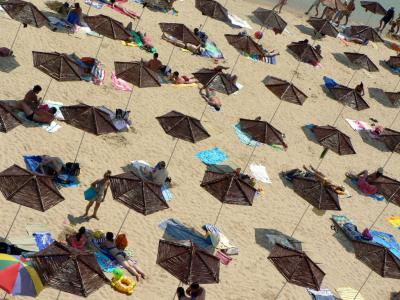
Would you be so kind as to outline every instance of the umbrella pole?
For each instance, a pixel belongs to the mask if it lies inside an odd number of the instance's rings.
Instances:
[[[166,168],[167,167],[168,167],[175,151],[176,147],[178,143],[179,139],[177,139],[174,146],[171,154],[168,160]]]
[[[282,287],[279,291],[277,295],[276,295],[274,299],[275,299],[275,300],[279,298],[280,295],[284,289],[287,284],[287,281],[285,281],[284,285]]]
[[[219,219],[223,206],[224,203],[221,203],[221,205],[215,221],[214,224],[215,225],[216,225]]]
[[[243,168],[243,172],[245,172],[250,162],[250,161],[252,158],[257,146],[257,143],[253,148],[253,149],[249,157],[244,169]]]
[[[10,47],[10,50],[12,50],[16,41],[17,38],[22,25],[21,22],[18,27],[17,31],[15,35],[12,43]]]
[[[81,147],[83,143],[84,138],[86,133],[86,131],[83,131],[83,132],[80,143],[79,144],[74,160],[74,163],[76,163]]]
[[[200,27],[200,30],[203,30],[207,21],[209,17],[207,15],[204,22]]]
[[[116,236],[120,233],[125,222],[130,212],[130,208],[128,208],[128,210],[125,215],[124,219],[120,226],[120,227],[117,232]]]
[[[95,58],[97,59],[100,49],[104,40],[104,36],[102,36],[102,38],[96,53]]]
[[[231,71],[230,75],[232,75],[236,65],[237,64],[241,54],[240,51],[233,66]]]
[[[138,19],[138,21],[136,25],[135,26],[134,32],[135,31],[136,31],[139,24],[140,24],[142,16],[143,16],[145,9],[146,5],[143,5],[142,11]]]
[[[174,44],[170,54],[168,61],[166,65],[167,65],[168,67],[170,62],[175,49],[175,45]]]
[[[368,275],[366,279],[363,283],[359,290],[357,292],[354,298],[352,299],[357,299],[357,297],[360,293],[362,289],[367,282],[373,271],[371,270]]]
[[[19,214],[21,207],[21,205],[19,205],[18,209],[9,228],[5,237],[5,239],[7,239],[15,222],[17,217]]]

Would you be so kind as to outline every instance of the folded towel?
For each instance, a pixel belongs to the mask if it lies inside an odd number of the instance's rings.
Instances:
[[[268,174],[266,169],[265,166],[253,163],[250,166],[250,170],[255,179],[265,183],[271,183],[271,181]]]
[[[216,147],[214,148],[209,150],[205,150],[200,152],[196,154],[197,159],[198,158],[204,163],[209,165],[218,164],[228,159],[228,157],[223,151]]]

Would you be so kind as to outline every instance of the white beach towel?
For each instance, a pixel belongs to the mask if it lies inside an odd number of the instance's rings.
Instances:
[[[271,183],[271,181],[268,174],[266,169],[265,166],[253,163],[250,165],[250,169],[252,174],[256,180],[266,183]]]
[[[237,95],[239,92],[243,87],[243,85],[239,84],[241,83],[236,82],[236,86],[238,89],[239,90],[234,93],[233,94],[233,95]]]
[[[247,21],[241,19],[237,16],[229,14],[228,17],[230,20],[232,25],[237,26],[242,28],[251,29],[253,28],[246,22]]]
[[[352,129],[356,131],[369,130],[371,130],[372,129],[370,125],[367,123],[363,121],[357,120],[347,119],[347,118],[345,119]]]
[[[57,110],[55,114],[54,115],[55,119],[60,120],[64,120],[64,117],[60,109],[62,106],[63,108],[63,103],[59,102],[57,102],[49,100],[44,100],[43,103],[44,104],[48,105],[51,108],[55,108]]]

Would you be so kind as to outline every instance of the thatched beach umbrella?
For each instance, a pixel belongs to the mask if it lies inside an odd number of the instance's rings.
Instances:
[[[166,133],[176,138],[195,143],[211,136],[209,134],[199,120],[190,116],[181,113],[176,111],[172,111],[162,116],[156,117],[162,127]]]
[[[267,28],[271,29],[276,33],[282,33],[286,27],[287,26],[287,22],[282,19],[278,13],[272,10],[270,10],[262,8],[257,8],[253,13],[256,17],[261,23],[262,24],[262,28]]]
[[[111,187],[113,198],[130,208],[144,215],[148,215],[167,208],[169,207],[162,194],[161,186],[148,181],[143,180],[132,172],[128,172],[110,177]]]
[[[373,13],[374,14],[383,15],[383,17],[386,13],[386,9],[379,3],[374,1],[360,1],[361,6],[366,9],[365,10],[365,11],[369,11]]]
[[[285,278],[290,283],[300,286],[317,290],[319,290],[325,274],[307,255],[305,252],[296,250],[282,245],[278,243],[273,248],[268,258]]]
[[[114,62],[115,70],[116,77],[120,78],[137,86],[141,88],[152,87],[160,87],[161,85],[158,74],[146,67],[145,63],[142,61],[138,61],[134,62]]]
[[[6,133],[23,123],[21,121],[17,116],[11,109],[8,105],[0,102],[0,132],[2,132]]]
[[[354,25],[350,27],[350,30],[351,36],[358,36],[371,41],[376,42],[384,42],[376,30],[368,26],[364,25]]]
[[[219,283],[219,279],[220,263],[219,259],[208,252],[199,248],[190,241],[176,242],[161,240],[159,242],[157,258],[157,264],[167,271],[182,282],[186,284],[190,284],[194,282],[201,284]]]
[[[234,93],[238,90],[237,86],[233,83],[232,76],[221,71],[216,71],[213,69],[208,69],[204,68],[196,72],[192,75],[205,87],[216,90],[217,91],[229,95]]]
[[[316,17],[312,17],[306,22],[309,23],[315,30],[315,32],[324,35],[330,36],[336,38],[339,32],[337,30],[328,19],[323,19]]]
[[[295,176],[293,179],[293,188],[295,192],[309,203],[314,207],[320,210],[341,210],[337,193],[329,186],[325,185],[320,181],[315,178],[311,177]]]
[[[400,279],[400,259],[393,254],[392,251],[384,246],[376,243],[359,240],[353,240],[352,242],[355,252],[356,258],[360,260],[365,264],[372,270],[381,276],[391,278]]]
[[[241,35],[239,34],[235,35],[229,34],[225,34],[225,36],[229,44],[233,46],[236,49],[241,52],[243,52],[249,55],[256,55],[261,57],[265,57],[265,54],[263,50],[263,47],[257,43],[248,35]]]
[[[371,72],[374,72],[379,71],[378,67],[371,61],[367,55],[355,52],[344,52],[344,53],[349,60],[354,64],[359,66]]]
[[[387,97],[391,102],[392,104],[396,106],[400,104],[400,92],[384,92]]]
[[[202,12],[202,14],[208,17],[224,22],[228,22],[230,21],[228,11],[225,7],[218,2],[213,0],[195,0],[195,7]],[[201,27],[204,27],[204,23],[203,26]]]
[[[400,56],[390,56],[389,60],[386,62],[390,65],[389,66],[393,67],[398,68],[400,67]]]
[[[110,281],[103,273],[93,253],[88,251],[79,250],[55,241],[51,245],[39,252],[33,255],[32,260],[32,264],[37,271],[44,285],[68,293],[79,296],[87,297],[88,296],[110,282]]]
[[[302,105],[306,101],[307,96],[293,84],[287,81],[271,76],[267,76],[264,81],[265,86],[280,99],[296,104]]]
[[[243,119],[241,118],[239,122],[241,131],[245,132],[253,139],[261,143],[272,145],[281,145],[286,146],[286,143],[284,141],[283,134],[278,130],[266,121],[262,121],[259,119],[252,120],[248,119]]]
[[[340,131],[332,126],[328,125],[326,126],[314,126],[311,130],[315,135],[319,143],[325,147],[340,155],[345,155],[356,154],[351,142],[350,137]]]
[[[206,190],[212,195],[216,198],[223,203],[241,205],[252,205],[255,196],[257,191],[250,183],[249,178],[243,178],[242,174],[236,171],[230,172],[222,172],[212,167],[208,167],[204,175],[202,182],[200,186]]]
[[[322,56],[318,53],[314,47],[307,43],[303,42],[294,42],[286,46],[295,56],[299,61],[308,63],[309,62],[314,61],[319,62],[322,60]]]
[[[372,184],[378,188],[378,192],[384,196],[386,200],[391,202],[399,206],[400,206],[400,182],[397,180],[393,178],[389,177],[385,175],[376,176],[376,173],[372,173],[374,174],[370,174],[367,178],[368,183]]]
[[[170,35],[178,40],[183,42],[185,44],[189,43],[194,45],[195,46],[199,46],[201,43],[197,36],[195,36],[193,32],[187,27],[183,24],[179,23],[159,23],[159,25],[163,33]]]
[[[54,52],[50,53],[46,52],[42,52],[32,51],[34,68],[35,67],[40,70],[52,78],[58,81],[77,81],[82,80],[83,73],[83,69],[74,61],[66,54],[62,53]]]
[[[63,114],[65,122],[75,127],[96,135],[106,134],[118,131],[107,113],[103,111],[96,107],[87,105],[82,103],[82,104],[61,107],[61,111]]]
[[[125,27],[122,23],[108,16],[100,14],[95,16],[85,16],[84,19],[87,24],[91,30],[96,32],[99,34],[114,40],[121,40],[126,41],[132,38],[131,34]]]
[[[380,135],[379,134],[379,139],[385,144],[390,151],[400,153],[400,132],[387,128],[386,127]]]
[[[52,177],[31,172],[16,165],[13,165],[0,173],[0,190],[7,200],[42,212],[46,211],[64,200],[64,198],[55,186]]]
[[[342,85],[338,85],[333,88],[330,89],[330,91],[333,95],[335,99],[344,103],[354,109],[359,111],[362,110],[367,109],[370,107],[369,106],[360,94],[355,91],[356,90]]]
[[[6,1],[1,1],[0,5],[9,16],[13,19],[21,23],[26,27],[26,25],[30,25],[39,28],[48,25],[49,21],[47,17],[33,4],[29,2],[20,0],[10,0]]]

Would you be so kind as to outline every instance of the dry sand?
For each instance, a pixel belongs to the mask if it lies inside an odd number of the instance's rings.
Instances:
[[[241,300],[246,299],[273,299],[286,281],[266,258],[270,252],[256,242],[255,228],[273,228],[291,235],[308,204],[283,184],[279,177],[279,172],[307,164],[319,165],[321,146],[307,139],[301,128],[308,123],[323,125],[332,124],[342,110],[342,105],[328,97],[321,88],[323,74],[344,83],[348,82],[354,72],[350,65],[337,61],[333,54],[358,50],[356,45],[345,46],[336,39],[326,37],[322,42],[323,58],[321,70],[302,63],[293,82],[309,96],[303,107],[278,100],[261,82],[268,74],[290,80],[298,62],[286,50],[286,44],[309,37],[297,28],[306,24],[305,19],[283,11],[282,16],[288,23],[288,33],[276,36],[269,30],[261,41],[265,47],[281,52],[276,65],[254,62],[241,57],[235,71],[244,87],[238,95],[223,96],[223,113],[213,113],[208,107],[202,121],[212,137],[196,144],[179,142],[169,168],[170,173],[177,186],[171,190],[174,197],[169,209],[146,217],[131,211],[122,229],[128,236],[136,257],[150,278],[137,286],[133,297],[137,299],[172,299],[179,281],[155,264],[158,242],[163,233],[157,226],[160,221],[173,217],[198,229],[205,223],[214,223],[220,210],[217,224],[239,249],[240,253],[229,266],[221,266],[220,284],[207,286],[207,299]],[[143,159],[153,164],[160,160],[168,160],[175,142],[172,138],[164,133],[155,118],[171,110],[175,110],[200,118],[205,106],[196,88],[179,88],[169,87],[142,89],[136,88],[129,108],[132,112],[135,131],[98,137],[86,133],[78,158],[81,165],[81,187],[61,190],[67,200],[44,213],[22,207],[9,236],[25,235],[25,224],[34,223],[48,224],[55,237],[62,233],[68,216],[79,217],[84,211],[83,191],[108,168],[116,174],[132,160]],[[240,117],[253,118],[260,116],[269,121],[280,104],[272,124],[287,135],[288,152],[277,152],[267,145],[257,148],[251,161],[265,164],[273,182],[265,187],[267,197],[256,199],[252,207],[226,205],[222,205],[199,186],[205,169],[203,164],[194,156],[199,151],[218,146],[229,155],[229,164],[245,167],[252,149],[239,142],[232,127]],[[337,235],[331,230],[331,212],[321,214],[309,208],[293,236],[304,242],[304,248],[312,259],[327,273],[322,285],[333,290],[340,287],[360,288],[370,272],[369,268],[355,258],[348,249],[350,244],[341,234]],[[102,40],[94,37],[77,38],[70,35],[29,27],[20,31],[15,46],[15,54],[20,66],[9,73],[0,72],[0,99],[21,99],[34,84],[41,84],[45,90],[50,81],[49,77],[32,66],[32,50],[43,51],[74,52],[80,56],[94,56]],[[335,125],[351,137],[358,155],[342,156],[329,152],[319,169],[341,184],[348,170],[374,169],[385,163],[392,154],[364,143],[359,135],[346,124],[344,118],[367,120],[372,117],[396,130],[400,130],[400,118],[394,121],[398,109],[374,99],[366,92],[370,109],[358,112],[346,106]],[[46,98],[69,105],[82,102],[94,105],[105,105],[113,109],[125,106],[130,93],[113,90],[110,77],[114,61],[149,59],[150,55],[140,50],[122,46],[120,42],[104,38],[98,57],[106,66],[107,78],[103,87],[84,82],[51,82]],[[66,161],[73,161],[82,135],[82,131],[62,123],[62,128],[52,135],[42,129],[18,127],[10,133],[0,135],[0,170],[5,169],[14,163],[23,166],[23,154],[46,154],[59,156]],[[161,59],[166,61],[173,46],[162,40],[158,22],[181,22],[193,28],[204,22],[204,17],[194,6],[194,0],[186,0],[175,5],[180,14],[176,16],[146,11],[138,29],[152,34]],[[360,229],[372,224],[386,204],[361,195],[351,187],[346,186],[354,196],[341,201],[342,212],[354,220]],[[99,213],[100,221],[91,220],[83,226],[117,232],[127,211],[126,207],[113,200],[109,194]],[[373,272],[361,292],[365,299],[388,299],[391,292],[399,288],[399,280],[383,278]],[[237,56],[237,51],[227,43],[223,34],[240,32],[220,22],[208,19],[205,29],[225,54],[227,66],[232,66]],[[377,87],[391,92],[399,79],[382,66],[378,73],[357,72],[351,82],[353,86],[362,80],[367,89]],[[176,50],[171,62],[172,67],[185,75],[203,67],[213,67],[210,60]],[[7,201],[0,196],[0,236],[5,236],[18,209],[17,205]],[[389,225],[384,218],[392,215],[400,215],[400,207],[390,204],[374,225],[374,229],[386,231],[400,239],[400,232]],[[0,23],[0,46],[10,46],[19,23],[1,18]],[[258,6],[248,1],[230,0],[226,7],[233,13],[250,21],[251,12]],[[377,64],[395,53],[381,44],[361,48]],[[311,299],[305,289],[288,283],[281,294],[279,299]],[[125,297],[106,286],[91,295],[88,299],[121,299]],[[400,178],[400,156],[394,153],[385,169],[389,176]],[[105,7],[100,12],[93,8],[89,14],[105,13],[126,23],[131,20]],[[49,288],[40,293],[39,299],[56,299],[59,291]],[[44,10],[48,10],[42,1],[34,0],[35,5]],[[76,299],[73,295],[62,293],[58,299]],[[130,4],[132,8],[140,13],[141,5]],[[84,12],[89,8],[81,2]],[[259,26],[253,23],[253,33]]]

